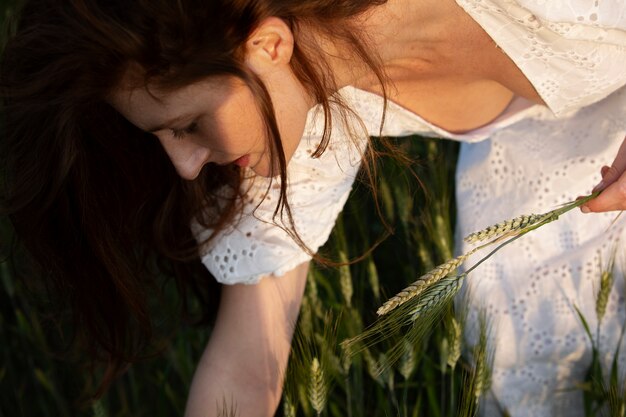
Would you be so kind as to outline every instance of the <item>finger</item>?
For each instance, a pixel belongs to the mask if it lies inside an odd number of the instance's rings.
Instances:
[[[604,180],[604,176],[605,177],[607,172],[609,169],[609,167],[605,165],[601,169],[601,176]]]
[[[622,173],[618,180],[613,182],[606,187],[599,196],[580,207],[583,212],[600,212],[620,210],[626,210],[626,173]]]
[[[615,159],[610,167],[603,167],[601,171],[602,180],[599,184],[594,187],[593,192],[601,191],[611,184],[618,180],[622,174],[626,169],[626,137],[620,147]]]
[[[602,179],[600,183],[595,186],[592,190],[592,194],[593,193],[600,191],[604,188],[605,188],[606,184],[604,179],[607,174],[608,170],[609,172],[610,167],[605,165],[601,169],[601,175]]]
[[[605,165],[601,169],[601,181],[592,189],[592,193],[598,192],[605,188],[607,184],[605,180],[605,178],[610,170],[610,167]]]

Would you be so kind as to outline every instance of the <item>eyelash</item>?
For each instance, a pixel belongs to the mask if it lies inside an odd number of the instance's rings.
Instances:
[[[197,124],[198,123],[194,122],[189,125],[183,129],[171,129],[172,134],[175,139],[179,139],[179,140],[183,138],[187,135],[195,133],[197,130]]]

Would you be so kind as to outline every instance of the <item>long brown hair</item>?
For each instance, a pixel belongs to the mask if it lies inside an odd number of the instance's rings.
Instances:
[[[264,117],[271,151],[282,180],[281,198],[276,210],[291,218],[285,190],[286,163],[271,101],[263,83],[243,63],[243,44],[261,20],[274,15],[289,23],[296,40],[291,69],[325,111],[326,129],[317,156],[326,148],[331,128],[331,98],[337,87],[321,52],[300,30],[302,23],[313,24],[328,35],[352,45],[357,57],[370,67],[382,83],[383,77],[379,64],[347,19],[387,0],[29,0],[23,8],[15,31],[5,46],[0,67],[0,93],[3,130],[0,143],[2,211],[8,213],[19,238],[37,262],[48,287],[70,307],[78,337],[95,358],[106,361],[108,368],[100,394],[153,337],[153,325],[148,300],[161,272],[154,264],[167,265],[180,290],[183,307],[189,290],[194,288],[209,312],[216,307],[217,286],[197,265],[198,244],[189,229],[192,220],[217,231],[234,219],[240,209],[239,189],[243,174],[236,168],[206,164],[197,180],[189,182],[179,178],[157,141],[122,118],[103,100],[119,83],[128,65],[137,64],[145,71],[145,82],[168,88],[181,87],[217,74],[239,77],[253,92]],[[230,188],[233,193],[216,192],[224,187]],[[223,202],[224,195],[235,196]]]

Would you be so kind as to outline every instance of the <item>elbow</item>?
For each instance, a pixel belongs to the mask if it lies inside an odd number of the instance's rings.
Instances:
[[[215,416],[233,416],[242,417],[246,416],[265,417],[271,417],[275,415],[282,399],[283,379],[274,375],[270,372],[263,374],[254,369],[249,369],[232,374],[227,372],[211,375],[219,388],[213,391],[208,398],[203,398],[200,403],[206,405],[211,404],[211,410],[197,408],[197,403],[195,407],[188,408],[188,412],[184,417],[213,416],[212,412],[216,412]],[[190,414],[191,409],[196,411]]]
[[[243,398],[239,398],[240,401],[245,402],[246,406],[251,406],[250,410],[255,412],[249,415],[268,416],[269,417],[274,416],[280,404],[282,397],[284,377],[276,372],[269,371],[261,373],[258,368],[245,376],[239,381],[239,386],[242,388]],[[241,415],[248,415],[242,413]]]

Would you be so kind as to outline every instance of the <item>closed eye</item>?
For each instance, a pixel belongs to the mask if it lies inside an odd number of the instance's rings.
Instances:
[[[198,129],[198,123],[194,121],[194,122],[191,123],[186,127],[182,129],[171,129],[172,134],[174,138],[179,139],[181,139],[188,135],[195,133]]]

